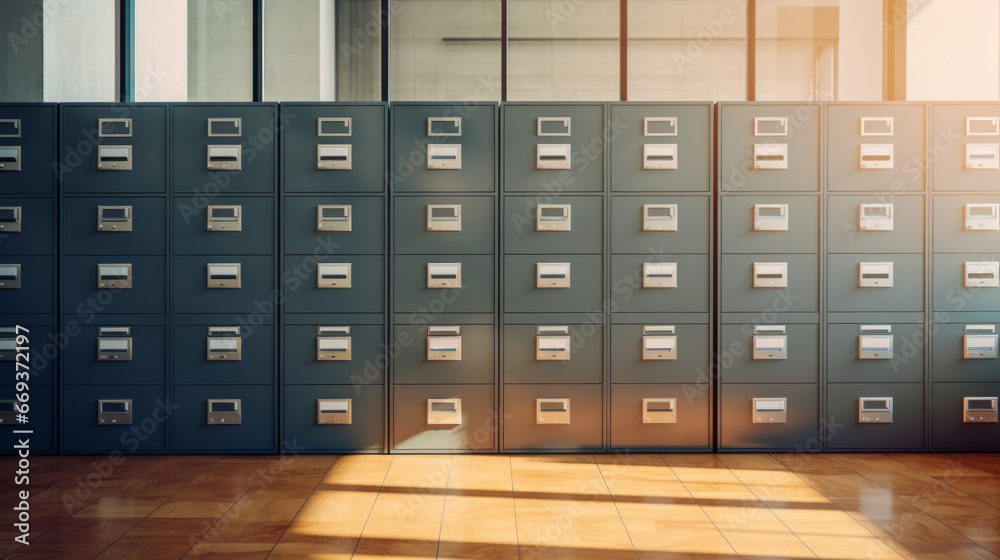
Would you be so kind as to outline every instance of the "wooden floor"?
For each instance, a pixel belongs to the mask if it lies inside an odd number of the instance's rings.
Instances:
[[[13,543],[13,457],[0,458],[0,557],[28,560],[124,559],[149,560],[196,558],[200,560],[434,558],[516,559],[711,559],[820,558],[835,559],[930,558],[946,560],[1000,558],[1000,454],[675,455],[637,454],[546,456],[210,456],[32,457],[31,545]]]

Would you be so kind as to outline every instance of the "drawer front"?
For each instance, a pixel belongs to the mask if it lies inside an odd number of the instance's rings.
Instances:
[[[614,384],[611,389],[611,408],[610,412],[611,434],[610,447],[614,449],[631,450],[672,448],[683,449],[700,449],[707,450],[711,448],[710,428],[711,408],[708,389],[692,391],[690,386],[682,384]],[[672,407],[673,415],[657,414],[648,410],[644,413],[643,399],[675,399]],[[655,411],[656,404],[648,408]]]
[[[611,208],[611,248],[613,253],[657,253],[664,254],[687,253],[709,253],[711,249],[711,199],[706,196],[612,196],[610,204]],[[675,227],[677,231],[661,230],[647,230],[644,221],[645,205],[676,205],[676,224],[666,224],[649,223],[649,227]],[[653,213],[655,218],[656,209],[646,209]]]
[[[284,197],[284,246],[287,254],[297,254],[310,255],[317,254],[385,254],[385,224],[384,197],[355,197],[337,196],[335,197]],[[350,231],[319,231],[318,206],[350,206]],[[324,228],[332,227],[324,224]]]
[[[371,452],[384,450],[385,418],[385,399],[383,385],[356,386],[352,385],[289,385],[284,388],[284,443],[289,449],[331,452]],[[319,424],[317,416],[317,403],[318,399],[350,399],[351,423],[347,425]]]
[[[395,197],[394,222],[395,253],[400,254],[492,254],[496,252],[495,242],[496,198],[492,196],[435,196],[405,197]],[[428,228],[447,228],[456,226],[455,220],[428,224],[428,206],[457,206],[460,218],[459,230],[435,229]]]
[[[831,383],[885,383],[902,382],[915,383],[923,381],[923,346],[926,337],[921,324],[892,324],[893,350],[891,359],[859,359],[859,324],[829,324],[828,329],[828,378]]]
[[[166,188],[167,144],[167,107],[163,105],[108,105],[81,106],[67,105],[63,107],[61,124],[63,145],[60,151],[61,156],[63,191],[67,193],[164,193]],[[100,148],[117,146],[131,146],[131,170],[117,170],[123,163],[99,162]],[[99,119],[131,119],[131,127],[120,127],[111,134],[132,134],[128,137],[114,136],[100,136]]]
[[[19,224],[19,231],[11,231],[15,224],[0,223],[0,240],[4,255],[51,255],[55,253],[54,236],[56,231],[52,200],[47,198],[0,198],[0,207],[12,207],[17,208],[20,215]],[[0,175],[5,180],[7,176]]]
[[[924,447],[924,387],[922,383],[899,384],[829,384],[827,390],[827,404],[828,425],[838,427],[836,433],[832,431],[827,444],[830,449],[920,449]],[[892,397],[892,421],[875,423],[859,421],[859,399]]]
[[[833,312],[861,312],[878,311],[893,312],[922,311],[924,307],[924,259],[922,254],[902,254],[884,255],[862,254],[829,255],[828,266],[828,288],[829,310]],[[862,274],[884,274],[884,269],[879,265],[875,265],[879,270],[862,270],[862,263],[892,263],[891,272],[892,287],[879,287],[872,285],[861,287]],[[865,279],[866,282],[885,284],[889,279],[879,278]]]
[[[720,106],[718,114],[720,119],[718,145],[719,172],[722,190],[751,191],[818,191],[820,183],[820,105],[789,104],[728,104]],[[766,150],[785,148],[784,167],[773,165],[763,169],[755,169],[754,144],[767,146]],[[778,128],[770,128],[761,123],[761,133],[774,135],[756,136],[755,118],[772,119],[785,119],[784,135]],[[779,157],[775,154],[764,153],[764,157]]]
[[[173,269],[174,311],[178,313],[243,313],[256,311],[255,302],[270,302],[274,288],[274,258],[269,256],[220,255],[218,256],[175,256]],[[241,263],[241,288],[207,288],[208,263]]]
[[[407,325],[395,325],[393,341],[411,341],[402,347],[394,363],[394,382],[398,384],[454,384],[495,383],[495,334],[493,325],[460,325],[461,345],[459,349],[461,353],[461,360],[428,360],[428,339],[433,340],[434,336],[428,336],[427,326]],[[445,316],[439,318],[438,323],[445,324],[450,320]]]
[[[988,422],[965,422],[964,399],[968,397],[1000,397],[1000,383],[935,383],[933,387],[931,445],[934,450],[962,449],[997,452],[1000,448],[1000,423]]]
[[[765,252],[788,253],[817,253],[819,248],[819,198],[814,196],[766,195],[751,196],[722,196],[720,206],[721,252],[726,253],[760,253]],[[784,213],[784,219],[769,217],[769,213]],[[788,228],[784,229],[755,229],[759,227]],[[757,214],[763,214],[764,218],[756,219]]]
[[[63,233],[64,253],[70,255],[132,254],[137,255],[162,255],[167,253],[166,230],[166,203],[164,198],[132,197],[104,197],[100,198],[64,198],[63,223]],[[112,223],[99,231],[99,210],[100,206],[131,207],[129,227],[132,231],[117,231],[119,224]]]
[[[57,141],[55,125],[57,108],[55,104],[40,106],[8,106],[0,107],[0,119],[20,120],[20,137],[0,138],[0,147],[20,147],[20,171],[0,171],[4,184],[4,192],[12,194],[54,194],[56,190],[57,172],[52,163],[57,161]],[[68,172],[68,167],[59,169]]]
[[[13,430],[32,430],[30,437],[31,453],[56,453],[56,411],[55,388],[47,385],[37,385],[33,379],[30,388],[30,395],[28,417],[29,423],[0,427],[0,444],[4,445],[6,450],[14,450],[20,439],[25,438],[24,434],[14,434]],[[0,389],[0,399],[7,400],[16,399],[15,383],[5,383]],[[13,374],[6,379],[14,379]]]
[[[282,105],[282,156],[284,163],[284,191],[289,192],[384,192],[386,156],[386,127],[387,109],[384,104],[356,105],[337,103],[309,105]],[[323,170],[317,169],[318,145],[350,145],[351,153],[351,169]],[[322,119],[325,134],[336,134],[336,136],[319,136]],[[350,119],[349,134],[343,122],[337,119]]]
[[[274,327],[267,325],[261,325],[250,328],[245,327],[241,329],[240,360],[209,360],[207,356],[208,348],[207,336],[210,325],[174,326],[174,383],[186,385],[231,385],[272,384],[277,380],[274,357]],[[235,326],[229,324],[211,325],[212,326]]]
[[[581,325],[569,325],[569,359],[538,359],[539,352],[539,343],[537,337],[537,325],[504,325],[504,382],[509,383],[532,383],[567,384],[600,383],[602,379],[603,363],[603,338],[601,325],[583,324]]]
[[[933,310],[954,312],[961,311],[1000,311],[1000,287],[966,287],[965,262],[996,262],[1000,259],[995,251],[981,254],[936,254],[932,255],[933,285]]]
[[[965,358],[965,324],[934,324],[932,328],[933,362],[931,374],[934,382],[957,383],[986,383],[1000,380],[997,375],[998,365],[998,358]]]
[[[963,196],[933,196],[933,251],[943,253],[971,253],[992,254],[1000,244],[1000,229],[989,229],[995,227],[1000,227],[1000,210],[994,215],[992,205],[1000,205],[1000,196],[992,195],[967,195]],[[966,205],[975,205],[969,209]]]
[[[818,381],[819,369],[819,326],[815,324],[785,324],[785,359],[764,359],[763,352],[755,359],[754,326],[749,324],[722,324],[720,332],[720,347],[728,350],[733,359],[730,366],[719,369],[722,383],[813,383]],[[770,348],[767,342],[761,341],[761,348]],[[757,336],[771,337],[770,331]],[[732,348],[743,348],[742,352],[738,354]]]
[[[788,254],[750,254],[748,255],[722,255],[719,277],[719,303],[722,312],[742,312],[759,313],[765,310],[772,310],[778,312],[818,312],[819,289],[818,262],[818,255]],[[753,287],[754,262],[767,263],[787,263],[787,288]]]
[[[286,384],[326,385],[364,383],[383,384],[388,356],[384,348],[384,330],[382,324],[372,325],[330,325],[331,326],[349,326],[350,332],[351,360],[317,360],[317,325],[285,325],[284,330],[284,337],[281,354],[284,361],[284,378]]]
[[[658,255],[615,255],[611,257],[613,308],[621,312],[707,312],[709,308],[712,284],[709,257],[705,255]],[[676,266],[674,270],[676,287],[670,288],[644,287],[647,282],[655,282],[655,279],[644,279],[644,265],[660,265],[673,262]],[[651,274],[656,275],[656,270],[650,270]]]
[[[491,313],[495,311],[494,294],[494,257],[485,255],[396,255],[395,260],[395,312],[405,313],[421,311],[434,314],[447,313]],[[428,288],[428,266],[432,263],[461,263],[461,288]]]
[[[610,141],[611,157],[611,191],[708,191],[711,187],[712,142],[711,135],[711,107],[707,105],[666,105],[645,104],[641,105],[611,105],[611,121],[613,127],[622,127],[622,131]],[[674,156],[674,169],[645,169],[644,148],[646,144],[673,144],[677,147]],[[674,136],[658,136],[672,131]],[[674,119],[672,130],[667,119]],[[645,135],[647,128],[649,133],[658,135]]]
[[[166,267],[165,256],[105,255],[103,256],[76,256],[63,258],[63,293],[68,309],[78,309],[80,304],[86,306],[91,302],[97,301],[97,305],[91,305],[92,310],[103,313],[136,313],[159,314],[166,312]],[[126,289],[116,287],[98,288],[99,264],[131,264],[131,288]]]
[[[395,385],[393,389],[393,408],[391,416],[393,424],[393,449],[399,451],[486,451],[495,449],[494,440],[497,429],[494,385]],[[428,399],[461,399],[461,419],[459,424],[428,424]]]
[[[827,224],[829,253],[922,253],[924,249],[924,232],[925,212],[923,196],[866,195],[862,196],[829,196],[828,201],[828,220]],[[886,218],[866,217],[862,222],[862,212],[879,216],[885,209],[879,206],[890,204],[891,226],[889,230]]]
[[[722,384],[719,395],[720,449],[731,450],[741,449],[770,450],[818,449],[819,443],[817,439],[819,415],[818,389],[816,384]],[[785,398],[787,404],[786,423],[754,423],[753,398]]]
[[[277,421],[275,416],[274,387],[261,385],[189,386],[178,385],[174,389],[174,404],[178,407],[173,414],[173,447],[175,451],[184,452],[236,453],[243,452],[272,452],[276,450],[275,440]],[[208,399],[241,399],[241,424],[207,423]]]
[[[54,256],[25,256],[12,255],[8,256],[0,256],[4,265],[20,265],[19,288],[0,288],[0,308],[6,314],[39,313],[52,313],[54,308],[54,285],[55,281],[54,272]],[[70,308],[74,308],[82,301],[76,300],[67,300],[66,305]],[[96,269],[93,278],[92,286],[96,286]],[[10,281],[4,280],[5,284]]]
[[[829,191],[875,191],[886,190],[890,184],[893,191],[922,191],[924,187],[924,176],[925,106],[917,104],[911,105],[842,105],[830,104],[828,108],[828,140],[826,144]],[[874,145],[891,145],[891,168],[882,160],[877,161],[878,167],[868,167],[872,157],[886,157],[881,146],[875,148],[864,163],[866,167],[862,169],[863,145]],[[884,133],[886,129],[884,122],[886,118],[892,118],[892,134],[887,136],[863,135],[861,119],[878,119],[882,122],[865,125],[875,132]]]
[[[494,192],[496,183],[497,105],[488,103],[471,106],[463,106],[458,112],[452,104],[394,104],[391,113],[393,124],[393,169],[392,188],[398,192],[450,192],[469,191]],[[428,147],[440,144],[460,146],[460,168],[428,169]],[[445,136],[428,136],[428,118],[446,118],[461,117],[460,134]],[[453,134],[455,129],[450,127],[446,133]]]
[[[63,370],[63,382],[68,385],[100,385],[104,386],[127,385],[158,385],[162,386],[166,383],[167,339],[165,325],[133,325],[116,323],[108,326],[129,326],[131,330],[131,361],[106,361],[98,358],[99,327],[90,325],[79,326],[79,335],[71,339],[62,351],[66,366]]]
[[[560,196],[540,195],[533,197],[519,197],[509,196],[504,198],[504,252],[508,254],[601,253],[603,245],[603,198],[591,196]],[[543,229],[538,228],[556,227],[565,228],[565,220],[539,221],[537,215],[539,204],[563,206],[568,205],[568,231]],[[565,216],[565,209],[557,208],[549,211]]]
[[[603,280],[602,259],[600,255],[561,255],[511,255],[506,257],[505,262],[504,287],[505,299],[504,305],[507,312],[583,312],[601,309]],[[570,288],[538,288],[537,267],[539,263],[570,263]]]
[[[527,451],[598,450],[602,449],[602,385],[504,385],[504,449],[508,451],[521,450]],[[537,399],[569,400],[569,423],[539,422]]]
[[[997,115],[996,104],[966,105],[935,104],[932,109],[932,138],[948,142],[947,149],[935,150],[934,164],[932,172],[932,189],[940,191],[948,190],[957,191],[993,191],[1000,180],[1000,169],[978,168],[967,168],[967,144],[992,144],[997,142],[996,136],[971,136],[966,134],[967,117],[994,119]]]
[[[313,257],[286,256],[283,277],[287,298],[284,311],[291,313],[328,312],[334,311],[348,313],[381,313],[385,308],[385,261],[383,256],[336,255],[323,258],[325,263],[351,263],[351,288],[319,288],[317,278],[319,270],[314,263]]]
[[[604,104],[576,105],[519,105],[506,104],[503,108],[504,142],[503,146],[504,188],[506,192],[527,192],[550,191],[555,188],[566,192],[599,192],[603,190],[604,168],[603,162]],[[538,146],[547,144],[569,145],[569,169],[561,168],[538,169]],[[569,135],[551,136],[538,136],[539,119],[569,119]],[[566,132],[566,126],[552,120],[553,129],[543,124],[543,134],[550,130],[560,133]]]
[[[615,383],[676,383],[703,384],[707,383],[710,370],[710,326],[702,324],[675,324],[676,345],[676,357],[671,360],[643,360],[643,325],[611,325],[611,380]]]
[[[162,386],[117,385],[104,387],[86,386],[64,386],[62,411],[63,431],[63,447],[65,451],[74,452],[103,453],[114,451],[131,452],[156,452],[163,453],[167,451],[166,440],[167,423],[172,415],[180,412],[166,403],[165,393]],[[110,424],[100,424],[98,420],[98,400],[130,399],[132,403],[132,419],[130,425]]]
[[[269,197],[217,197],[205,203],[197,199],[179,197],[174,200],[173,222],[174,250],[175,254],[206,255],[247,254],[273,254],[275,246],[275,232],[274,199]],[[208,205],[240,206],[241,231],[222,231],[225,224],[213,225],[213,231],[208,230]]]

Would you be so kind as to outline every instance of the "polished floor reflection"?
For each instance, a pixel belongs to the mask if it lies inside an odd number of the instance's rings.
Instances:
[[[87,559],[172,560],[183,558],[248,560],[419,559],[664,559],[717,560],[789,558],[860,559],[904,558],[1000,560],[1000,454],[752,454],[732,455],[612,454],[602,455],[478,456],[465,455],[33,457],[31,468],[31,544],[23,547],[12,540],[15,459],[0,457],[4,481],[0,491],[0,557],[27,560],[82,560]]]

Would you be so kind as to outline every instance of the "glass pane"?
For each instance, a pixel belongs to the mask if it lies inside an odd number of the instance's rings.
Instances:
[[[135,101],[252,101],[252,0],[228,0],[221,2],[162,0],[144,0],[135,4]]]
[[[0,35],[4,44],[0,53],[0,102],[55,102],[112,101],[116,100],[117,69],[116,62],[117,34],[115,0],[66,0],[58,2],[35,0],[6,0],[0,4]]]
[[[380,99],[380,6],[377,0],[348,1],[324,0],[266,0],[265,5],[265,99],[272,101],[334,101],[338,100],[367,101]],[[339,84],[340,80],[355,81],[355,84]],[[338,32],[342,38],[338,45]]]
[[[449,101],[456,100],[498,101],[501,96],[500,72],[501,58],[501,2],[497,0],[393,0],[390,4],[391,23],[390,90],[391,99],[397,101]]]
[[[589,0],[585,2],[561,0],[509,0],[508,9],[509,48],[508,53],[508,99],[532,101],[589,101],[618,100],[620,96],[619,65],[619,0]]]
[[[995,0],[936,0],[932,2],[907,2],[908,10],[906,37],[906,98],[916,100],[997,100],[1000,95],[998,72],[1000,65],[1000,7]]]
[[[628,7],[628,100],[650,101],[663,100],[746,100],[746,18],[745,3],[731,0],[630,0]]]
[[[881,100],[882,68],[881,64],[882,32],[879,22],[881,17],[881,3],[862,0],[758,0],[756,16],[756,100]],[[842,29],[845,34],[841,41]]]

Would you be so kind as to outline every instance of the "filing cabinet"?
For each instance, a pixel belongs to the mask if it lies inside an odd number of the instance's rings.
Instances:
[[[1000,383],[933,383],[932,409],[931,446],[934,451],[955,450],[965,450],[976,451],[995,450],[1000,433],[1000,425],[997,421],[996,411],[997,399],[1000,394]]]
[[[995,251],[1000,241],[1000,196],[967,195],[965,196],[935,196],[933,200],[934,207],[933,226],[933,247],[935,252],[946,253],[976,253],[989,254]]]
[[[252,328],[240,328],[233,320],[227,323],[220,317],[220,323],[209,325],[174,325],[174,383],[181,385],[265,385],[274,383],[274,327],[270,325],[259,325]],[[235,352],[232,344],[210,344],[215,337],[225,338],[233,343],[239,337],[239,354],[237,359],[227,359]],[[226,355],[224,359],[217,359],[213,352]],[[223,330],[218,327],[232,327],[232,334]],[[219,329],[212,333],[213,328]]]
[[[935,157],[932,172],[932,188],[937,191],[987,191],[995,189],[1000,175],[1000,113],[996,104],[968,104],[933,104],[932,109],[932,136],[935,148]]]
[[[173,413],[173,449],[178,452],[217,453],[276,452],[275,440],[276,432],[274,387],[270,385],[176,385],[174,389],[174,403],[177,407]],[[210,401],[217,403],[210,413]],[[213,422],[209,423],[210,416]]]
[[[61,143],[60,158],[62,189],[65,194],[88,193],[166,193],[167,166],[168,108],[165,104],[62,104],[61,109]]]
[[[490,255],[396,255],[395,260],[394,286],[395,312],[413,312],[423,310],[436,314],[443,313],[491,313],[494,309],[494,257]],[[429,277],[433,271],[430,268],[440,264],[459,265],[460,277],[452,280],[461,281],[461,288],[449,287],[429,287]]]
[[[999,282],[995,263],[999,261],[995,253],[975,254],[947,254],[939,253],[934,255],[933,268],[933,311],[959,312],[964,311],[1000,311],[1000,288],[993,286]]]
[[[820,183],[820,132],[821,110],[819,104],[791,104],[722,102],[717,104],[719,187],[722,192],[745,191],[818,191]]]
[[[600,255],[548,255],[508,255],[505,260],[504,283],[505,311],[509,313],[528,312],[579,312],[600,310],[602,300],[602,260]],[[540,277],[552,276],[552,282],[569,287],[539,287]],[[552,272],[547,272],[546,266],[552,268]]]
[[[926,105],[897,103],[862,104],[856,103],[831,103],[825,106],[828,122],[826,147],[828,186],[829,191],[878,191],[890,189],[894,192],[924,190],[925,121]]]
[[[497,418],[496,399],[494,385],[396,385],[394,389],[392,410],[391,414],[393,450],[410,452],[433,451],[492,451],[496,449]]]
[[[394,225],[395,254],[493,254],[495,250],[495,198],[491,196],[400,196],[395,198]]]
[[[718,407],[720,428],[718,445],[720,450],[728,451],[765,449],[774,450],[819,450],[818,434],[819,420],[817,413],[819,405],[817,384],[722,384],[719,389]]]
[[[387,357],[383,349],[384,329],[382,324],[366,324],[355,321],[345,324],[341,317],[330,317],[330,321],[323,324],[299,324],[304,322],[317,320],[308,316],[286,317],[281,355],[284,365],[284,380],[286,384],[319,385],[353,384],[361,380],[367,383],[378,384],[384,382]],[[350,359],[319,360],[317,351],[319,336],[344,339],[350,350]],[[340,332],[331,332],[320,335],[320,327],[329,327]],[[377,321],[382,317],[371,317],[369,321]]]
[[[675,450],[711,450],[710,423],[710,396],[707,386],[699,390],[684,384],[613,384],[611,390],[610,413],[610,448],[624,450],[668,449]]]
[[[623,103],[610,105],[611,129],[617,133],[609,144],[611,155],[611,191],[710,191],[711,185],[712,137],[712,104],[682,104]]]
[[[761,324],[722,324],[720,331],[720,347],[725,349],[742,348],[740,352],[731,352],[733,361],[720,369],[720,379],[723,384],[732,383],[816,383],[819,378],[819,328],[818,324],[785,322]],[[778,321],[796,320],[797,317],[778,316]]]
[[[254,311],[254,302],[265,302],[270,300],[273,288],[274,260],[271,256],[218,255],[216,256],[175,256],[173,263],[173,308],[175,313],[236,313]],[[239,288],[208,287],[210,266],[221,274],[228,274],[235,263],[240,265],[238,273]],[[213,284],[230,283],[231,278],[221,278]],[[308,281],[302,280],[303,285]]]
[[[883,312],[922,311],[924,306],[924,260],[922,254],[830,254],[828,260],[828,309],[832,312]]]
[[[576,192],[602,192],[604,177],[604,131],[605,109],[604,104],[570,103],[558,104],[536,103],[505,103],[502,108],[503,134],[503,179],[505,192],[546,192],[553,194]]]
[[[402,347],[394,361],[394,382],[400,385],[419,384],[469,384],[480,383],[492,385],[495,381],[495,363],[496,357],[494,349],[495,332],[493,324],[444,323],[458,319],[452,316],[439,317],[434,325],[395,325],[393,340],[410,342]]]
[[[63,202],[62,235],[65,255],[93,255],[114,254],[137,255],[163,255],[166,251],[166,215],[165,200],[161,197],[115,197],[65,198]]]
[[[0,258],[5,262],[0,262],[0,307],[4,312],[15,316],[27,313],[52,313],[54,309],[54,259],[50,256],[31,256],[9,255]],[[95,275],[88,275],[89,289],[96,285],[94,280]]]
[[[504,417],[503,450],[508,452],[517,451],[597,451],[603,448],[602,427],[602,386],[598,384],[591,385],[573,384],[544,384],[516,385],[506,384],[504,388]]]
[[[830,431],[826,446],[831,450],[866,449],[905,449],[918,450],[924,448],[924,387],[922,383],[881,383],[849,384],[833,383],[827,387],[827,425]]]
[[[720,198],[719,221],[722,253],[756,253],[765,252],[788,253],[816,253],[819,249],[819,198],[814,196],[796,196],[757,195],[753,196],[724,196]]]
[[[384,103],[281,103],[282,156],[284,164],[284,191],[290,193],[377,192],[384,192],[387,159],[386,138],[388,105]]]
[[[37,314],[9,314],[5,313],[0,316],[0,375],[6,375],[11,387],[15,385],[16,361],[18,344],[17,339],[18,333],[28,337],[30,359],[31,387],[56,384],[57,363],[55,357],[59,348],[55,342],[59,339],[52,325],[53,317],[49,315]],[[19,332],[17,328],[19,324],[22,328]]]
[[[248,254],[269,255],[275,252],[274,240],[275,222],[274,199],[270,197],[227,197],[214,198],[206,205],[185,197],[174,197],[173,208],[174,253],[189,255],[223,255]]]
[[[498,105],[489,103],[480,103],[473,106],[448,103],[394,103],[391,110],[392,128],[392,167],[391,188],[396,192],[495,192],[497,172],[497,121]]]
[[[385,280],[384,261],[381,256],[356,255],[334,255],[317,264],[310,264],[311,257],[285,256],[285,270],[297,275],[292,277],[286,272],[284,283],[288,292],[286,307],[287,312],[295,313],[338,310],[344,312],[381,312],[384,308],[384,284]]]
[[[719,275],[719,299],[722,312],[750,312],[757,313],[772,308],[785,312],[816,312],[819,308],[818,256],[814,254],[722,254]],[[770,278],[771,272],[760,264],[784,266],[781,271],[774,271],[775,278]],[[765,275],[757,281],[764,287],[755,287],[755,263],[759,274]],[[762,282],[775,281],[772,287]],[[788,287],[779,287],[785,282]]]
[[[55,223],[53,203],[52,198],[36,198],[13,197],[9,198],[0,198],[0,237],[4,256],[21,255],[41,255],[53,253],[56,228]]]
[[[104,386],[149,385],[158,385],[162,388],[166,378],[167,348],[167,338],[163,315],[142,316],[138,315],[101,315],[101,325],[79,325],[79,335],[72,338],[61,352],[67,364],[63,373],[63,382],[67,385],[100,385]]]
[[[275,193],[277,173],[277,103],[241,103],[218,104],[180,103],[172,106],[171,119],[171,133],[172,181],[174,194],[191,193],[192,204],[209,199],[220,193]]]
[[[927,339],[922,324],[895,323],[889,324],[861,324],[833,323],[828,325],[828,382],[833,383],[918,383],[923,381],[924,363],[924,348]]]
[[[711,273],[708,255],[648,255],[614,255],[611,259],[611,282],[612,300],[614,308],[622,312],[705,312],[709,307],[711,284]],[[660,279],[653,279],[653,275],[661,275]],[[657,282],[664,278],[667,282]]]
[[[104,313],[166,313],[166,264],[163,256],[120,255],[68,256],[63,259],[63,290],[66,308],[73,309],[92,300],[97,302],[96,311]]]
[[[288,451],[296,450],[310,452],[381,452],[385,450],[385,409],[382,385],[361,386],[324,384],[320,385],[288,385],[284,393],[284,444]],[[350,410],[350,422],[327,422],[319,423],[320,410],[342,410],[346,408]],[[324,408],[320,408],[321,400]]]
[[[827,224],[829,253],[920,253],[924,252],[925,213],[923,196],[882,195],[851,196],[840,195],[827,197]]]
[[[601,383],[603,371],[603,329],[601,324],[586,323],[578,324],[551,324],[551,317],[545,323],[533,324],[508,324],[504,326],[504,382],[532,384],[538,383],[559,384],[574,384]]]
[[[381,197],[363,196],[339,197],[284,197],[284,247],[286,254],[312,255],[317,253],[324,254],[383,254],[385,249],[385,200]],[[327,219],[323,219],[322,209],[326,209]]]
[[[646,325],[636,324],[615,324],[611,326],[611,361],[610,380],[614,383],[653,383],[690,384],[706,382],[710,369],[710,329],[708,325],[668,323],[670,317],[664,317],[664,324],[648,325],[654,327],[674,327],[668,330],[651,330],[646,334]],[[673,337],[675,352],[669,359],[647,359],[644,352],[646,337],[658,338]],[[657,341],[653,340],[649,346],[655,346]]]
[[[996,381],[998,364],[997,349],[997,322],[971,321],[963,324],[953,324],[935,323],[932,329],[932,366],[931,373],[934,382],[961,383],[986,383]]]
[[[62,398],[63,427],[62,431],[63,451],[70,453],[92,453],[114,451],[133,453],[164,453],[167,449],[167,423],[173,415],[181,413],[182,409],[173,409],[167,403],[166,395],[162,386],[131,385],[111,385],[107,386],[74,386],[65,391]]]
[[[504,251],[508,254],[524,254],[601,253],[603,246],[603,198],[591,196],[539,196],[534,197],[505,196],[504,209]]]
[[[611,222],[610,226],[611,250],[615,253],[626,253],[647,254],[653,252],[665,254],[684,253],[707,253],[711,250],[709,221],[711,217],[711,199],[704,196],[629,196],[619,195],[611,197]],[[646,218],[651,210],[655,216],[668,217],[670,209],[676,212],[672,220],[663,220],[664,228],[660,230],[650,229]]]
[[[66,172],[67,168],[54,169],[53,164],[57,159],[56,104],[5,104],[0,107],[0,173],[4,183],[3,193],[11,194],[54,195],[56,190],[57,172]]]

